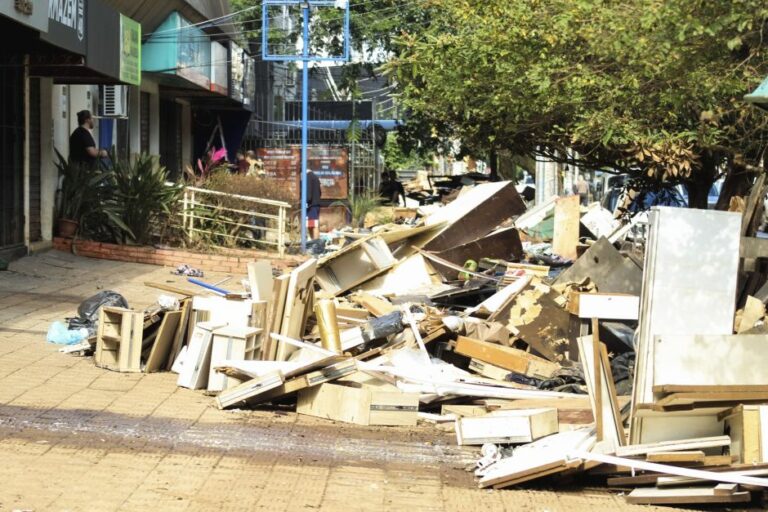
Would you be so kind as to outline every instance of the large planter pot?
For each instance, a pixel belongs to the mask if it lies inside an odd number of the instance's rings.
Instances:
[[[60,237],[65,238],[73,238],[77,230],[78,226],[78,222],[70,219],[66,219],[60,218],[57,222],[58,233]]]

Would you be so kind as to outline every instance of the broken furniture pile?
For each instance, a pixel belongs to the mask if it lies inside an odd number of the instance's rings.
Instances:
[[[182,296],[178,311],[166,313],[151,340],[141,313],[104,308],[99,326],[95,363],[119,371],[174,369],[180,386],[209,391],[219,409],[291,404],[298,413],[363,425],[414,425],[420,420],[455,430],[458,445],[483,447],[476,471],[481,487],[503,488],[544,477],[601,476],[613,487],[632,490],[627,499],[635,503],[733,503],[753,500],[768,483],[768,442],[761,442],[768,423],[768,395],[763,344],[768,342],[763,326],[766,275],[757,262],[740,259],[740,247],[763,244],[747,236],[754,208],[741,214],[656,207],[649,216],[644,255],[605,209],[580,207],[576,196],[556,199],[527,211],[510,181],[464,188],[455,200],[432,211],[414,226],[386,226],[350,238],[341,249],[276,276],[267,262],[249,263],[246,292],[232,293],[213,287],[208,295],[159,283],[146,284]],[[746,307],[736,313],[737,291]]]

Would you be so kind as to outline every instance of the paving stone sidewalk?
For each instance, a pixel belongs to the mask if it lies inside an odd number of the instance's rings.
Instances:
[[[54,250],[11,263],[10,271],[0,273],[0,483],[0,512],[15,510],[247,510],[292,511],[296,510],[363,511],[401,510],[424,511],[607,511],[652,508],[627,506],[619,495],[599,489],[530,487],[524,490],[489,491],[476,489],[472,476],[463,469],[476,453],[457,447],[451,435],[426,425],[415,428],[369,428],[352,426],[300,416],[289,410],[219,411],[204,393],[175,387],[175,373],[123,374],[95,368],[91,359],[64,355],[44,340],[50,322],[74,315],[81,300],[108,288],[123,294],[134,309],[152,305],[161,292],[144,286],[144,281],[183,283],[166,268],[83,258]],[[205,279],[217,282],[224,274],[208,274]]]

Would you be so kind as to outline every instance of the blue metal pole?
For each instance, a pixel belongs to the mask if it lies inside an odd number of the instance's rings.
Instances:
[[[308,1],[303,4],[302,10],[303,12],[303,55],[302,94],[302,118],[301,135],[302,139],[301,156],[301,200],[302,204],[301,225],[301,249],[302,253],[306,252],[307,236],[307,176],[308,154],[308,124],[309,76],[308,68],[309,60],[309,21],[310,13]]]

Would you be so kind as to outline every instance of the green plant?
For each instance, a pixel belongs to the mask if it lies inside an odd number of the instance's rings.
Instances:
[[[351,218],[353,226],[361,227],[363,226],[366,215],[382,205],[383,199],[379,196],[371,192],[362,192],[364,193],[351,194],[347,201],[338,201],[332,204],[335,206],[340,205],[345,207]]]
[[[85,213],[89,211],[93,201],[93,195],[106,176],[96,170],[64,158],[59,151],[55,149],[58,160],[55,164],[58,170],[59,176],[63,178],[59,192],[57,214],[57,218],[70,220],[80,223]]]
[[[129,238],[140,244],[148,243],[163,220],[169,218],[177,206],[183,190],[180,185],[167,182],[167,169],[159,164],[156,158],[146,154],[136,156],[133,161],[115,161],[112,180],[115,211],[125,227],[123,239]]]

